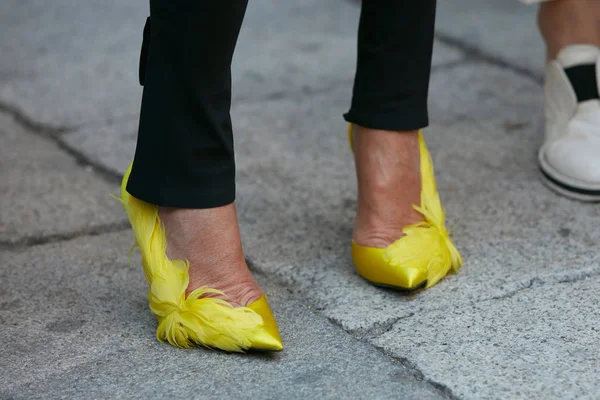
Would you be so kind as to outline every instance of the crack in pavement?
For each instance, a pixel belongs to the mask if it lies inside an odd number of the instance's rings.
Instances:
[[[90,169],[110,184],[120,183],[121,177],[100,164],[91,161],[83,154],[72,148],[60,139],[60,135],[70,132],[72,128],[53,126],[40,123],[30,118],[23,112],[17,108],[0,100],[0,113],[4,113],[12,117],[15,122],[27,131],[42,137],[53,142],[57,147],[68,155],[72,157],[79,166]],[[128,226],[127,222],[123,221],[94,227],[89,227],[78,230],[65,233],[26,237],[16,241],[0,241],[0,250],[7,250],[18,251],[33,246],[70,240],[78,237],[87,236],[93,236],[125,230]]]
[[[386,321],[382,323],[377,323],[373,326],[365,330],[359,334],[361,340],[369,341],[377,338],[391,331],[395,324],[401,320],[406,319],[412,317],[420,311],[415,311],[405,315],[398,317],[391,318]]]
[[[4,101],[0,100],[0,112],[4,112],[13,118],[15,122],[28,130],[39,134],[42,133],[46,136],[59,134],[67,131],[69,128],[58,126],[54,126],[38,122],[28,117],[25,113],[15,106]]]
[[[333,83],[326,86],[315,87],[309,85],[303,86],[295,90],[278,90],[257,96],[249,95],[248,94],[235,96],[232,100],[232,104],[238,103],[242,104],[267,102],[277,100],[292,100],[301,98],[307,95],[318,95],[326,93],[344,86],[350,88],[355,78],[345,78],[343,79],[335,80]],[[460,59],[443,63],[431,67],[431,74],[442,70],[449,69],[462,64],[469,60],[465,58],[460,58]]]
[[[331,324],[345,333],[350,335],[360,342],[370,346],[380,352],[393,361],[399,362],[404,368],[408,370],[415,379],[419,381],[423,381],[430,385],[442,397],[452,400],[462,400],[453,395],[451,389],[440,383],[426,378],[422,372],[408,359],[395,356],[385,351],[385,349],[375,345],[364,337],[360,337],[355,334],[356,331],[351,331],[346,329],[342,326],[341,322],[324,314],[325,308],[315,306],[313,302],[300,291],[294,291],[290,286],[290,282],[286,282],[285,277],[263,271],[259,264],[248,259],[246,259],[248,266],[253,272],[261,275],[286,288],[293,297],[313,314],[324,318]],[[387,330],[391,330],[393,326],[398,320],[416,315],[412,312],[410,315],[391,319],[378,326],[385,326]]]
[[[572,275],[566,275],[561,278],[561,274],[548,275],[546,278],[535,277],[529,280],[526,284],[503,295],[496,296],[480,300],[474,303],[488,302],[495,300],[502,300],[510,298],[526,290],[548,286],[558,285],[568,283],[573,283],[586,280],[590,278],[600,277],[600,271],[594,272],[587,272],[579,271]],[[551,279],[556,278],[558,279]]]
[[[71,127],[60,127],[43,124],[30,118],[23,112],[12,105],[0,100],[0,112],[4,113],[12,117],[16,123],[28,131],[36,134],[50,140],[57,145],[58,148],[73,158],[78,165],[89,168],[108,183],[120,183],[122,176],[116,173],[109,168],[98,162],[93,161],[83,153],[70,146],[61,139],[61,135],[72,132],[75,128]]]
[[[311,300],[300,291],[291,290],[290,283],[286,281],[284,277],[270,274],[266,271],[263,271],[257,263],[247,260],[249,268],[255,273],[265,276],[270,279],[274,279],[276,283],[286,288],[291,295],[315,315],[323,317],[334,326],[338,328],[343,332],[350,335],[360,342],[372,347],[387,357],[403,366],[416,380],[425,382],[429,385],[442,397],[452,400],[462,400],[453,394],[451,389],[439,382],[426,378],[423,372],[417,368],[415,363],[406,358],[396,356],[370,341],[377,337],[365,337],[370,330],[365,330],[363,335],[359,330],[349,330],[345,329],[340,321],[325,314],[326,307],[316,307]],[[385,322],[377,325],[378,328],[386,330],[382,334],[392,329],[395,323],[402,319],[414,316],[416,312],[411,313],[411,314],[396,318],[392,318]]]
[[[561,278],[561,274],[553,274],[549,275],[544,278],[536,277],[532,278],[515,289],[504,294],[477,300],[465,304],[445,307],[440,307],[428,309],[421,309],[406,315],[394,318],[364,330],[360,333],[361,337],[367,340],[375,339],[390,331],[396,323],[402,320],[410,318],[418,314],[428,314],[433,312],[442,311],[450,309],[454,309],[497,300],[504,300],[515,296],[524,291],[534,288],[538,288],[546,286],[550,286],[577,282],[596,277],[600,277],[600,271],[594,272],[586,272],[580,271],[574,275],[568,275]]]
[[[545,279],[534,277],[516,289],[502,295],[481,299],[462,305],[434,308],[426,310],[421,309],[399,317],[395,317],[381,323],[374,324],[371,328],[353,330],[344,328],[342,321],[326,315],[326,307],[316,307],[303,291],[292,291],[284,277],[276,277],[278,283],[285,287],[304,305],[313,313],[324,317],[332,324],[338,327],[346,333],[351,335],[360,341],[373,347],[388,357],[398,362],[413,374],[415,379],[427,382],[443,397],[453,400],[461,400],[458,396],[454,395],[451,389],[444,384],[428,378],[426,376],[416,363],[405,357],[396,356],[384,348],[373,343],[374,340],[391,331],[399,321],[413,317],[418,314],[426,314],[438,311],[468,306],[491,301],[508,299],[528,289],[574,282],[600,276],[600,270],[594,273],[582,272],[573,276],[567,276],[553,280],[556,275],[548,275]],[[267,274],[255,263],[249,261],[249,266],[255,271],[261,274]]]
[[[389,352],[382,346],[376,345],[371,341],[391,331],[398,321],[412,317],[419,313],[418,311],[405,316],[400,317],[389,320],[377,326],[366,332],[360,340],[373,346],[387,356],[396,360],[413,373],[416,379],[424,381],[432,385],[444,396],[453,400],[460,400],[460,398],[454,395],[449,387],[439,382],[429,379],[416,364],[406,357],[400,357]],[[555,281],[549,281],[536,277],[529,280],[526,284],[519,288],[500,296],[496,296],[489,298],[476,301],[469,305],[478,304],[495,300],[503,300],[513,297],[521,292],[533,288],[537,288],[568,283],[572,283],[600,276],[600,271],[594,273],[585,273],[575,276],[566,276]],[[424,311],[423,314],[425,314],[450,308],[459,308],[465,306],[460,306],[438,308]],[[553,275],[548,276],[550,279]]]
[[[436,30],[435,39],[448,46],[456,49],[460,51],[466,56],[466,60],[471,61],[482,61],[497,67],[510,70],[521,76],[525,77],[539,84],[543,84],[543,76],[540,74],[530,69],[513,64],[499,56],[488,53],[475,46],[469,44],[451,35]]]
[[[74,126],[56,126],[36,121],[16,106],[0,99],[0,111],[12,116],[17,123],[29,131],[43,136],[51,140],[63,151],[73,158],[78,165],[85,166],[90,168],[109,183],[119,183],[123,176],[100,162],[95,161],[82,152],[63,141],[61,136],[79,129],[96,125],[112,124],[138,117],[137,114],[125,115],[102,121],[96,121],[88,122]],[[539,83],[541,79],[536,74],[529,70],[515,66],[497,57],[482,52],[478,49],[450,36],[436,31],[436,39],[442,43],[459,50],[466,57],[433,66],[431,72],[434,73],[460,65],[473,60],[480,60],[496,66],[510,69]],[[268,101],[297,98],[298,96],[315,95],[326,93],[343,85],[348,85],[352,83],[353,78],[339,79],[328,86],[315,88],[310,86],[305,86],[295,91],[287,91],[283,90],[271,92],[259,97],[244,95],[233,98],[233,102],[243,103]]]
[[[89,236],[91,237],[111,233],[121,232],[129,229],[129,225],[128,221],[117,222],[94,227],[89,227],[78,230],[65,233],[26,237],[17,241],[13,242],[0,241],[0,250],[19,251],[25,250],[29,247],[54,243],[72,240],[81,237]]]
[[[270,274],[262,269],[259,264],[250,260],[246,260],[252,271],[267,276],[286,288],[295,298],[312,312],[325,318],[332,324],[356,339],[375,348],[390,358],[398,362],[413,373],[415,379],[427,382],[443,397],[453,400],[460,400],[460,398],[453,394],[451,389],[442,383],[427,378],[417,364],[405,357],[400,357],[390,353],[384,348],[373,343],[374,340],[391,331],[398,322],[415,316],[454,308],[454,309],[491,301],[508,299],[526,290],[542,287],[575,282],[600,276],[600,271],[594,272],[579,271],[572,275],[561,277],[561,274],[551,274],[544,278],[534,277],[523,283],[517,288],[501,295],[481,299],[460,305],[417,310],[403,316],[391,318],[385,322],[374,324],[371,328],[361,329],[345,329],[342,321],[326,314],[327,306],[316,306],[309,296],[302,290],[292,290],[291,285],[293,285],[286,277]]]
[[[389,353],[383,347],[379,346],[369,343],[369,344],[388,357],[398,362],[406,369],[411,373],[416,380],[425,382],[430,385],[443,397],[452,400],[462,400],[461,398],[453,394],[452,390],[447,386],[441,383],[428,378],[425,375],[417,366],[415,363],[404,357],[399,357]]]

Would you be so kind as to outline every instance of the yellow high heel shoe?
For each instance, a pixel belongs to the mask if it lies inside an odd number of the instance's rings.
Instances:
[[[421,186],[420,206],[413,205],[414,209],[424,216],[425,221],[407,226],[403,230],[404,236],[385,248],[378,248],[362,246],[352,242],[352,255],[355,266],[362,277],[375,285],[404,290],[414,290],[423,287],[429,288],[437,283],[451,271],[457,272],[463,264],[461,256],[451,240],[445,225],[445,214],[437,190],[432,161],[421,132],[419,132]],[[349,141],[353,151],[353,125],[349,126]]]
[[[159,341],[167,342],[176,347],[188,348],[196,346],[203,346],[233,352],[242,352],[248,349],[274,351],[282,350],[283,346],[276,323],[264,294],[256,301],[245,307],[234,307],[222,299],[204,296],[208,294],[224,294],[213,288],[201,287],[193,291],[186,297],[185,293],[189,279],[189,262],[185,260],[170,260],[166,255],[166,239],[164,229],[159,218],[157,206],[146,203],[129,195],[126,188],[131,170],[131,164],[123,179],[121,187],[121,200],[127,213],[136,238],[136,245],[140,248],[144,273],[149,284],[148,299],[150,309],[158,321],[156,336]]]

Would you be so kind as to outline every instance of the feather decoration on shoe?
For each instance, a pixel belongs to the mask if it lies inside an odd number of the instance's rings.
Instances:
[[[234,352],[241,352],[252,347],[252,338],[263,325],[263,318],[249,307],[233,307],[227,301],[206,295],[224,295],[219,290],[203,287],[194,290],[186,298],[185,293],[189,280],[189,262],[185,260],[170,260],[166,255],[167,246],[165,232],[158,214],[158,207],[135,198],[125,190],[131,170],[131,164],[122,181],[120,200],[124,206],[135,234],[136,244],[140,248],[144,273],[149,284],[148,299],[150,310],[156,316],[158,323],[156,334],[157,339],[177,347],[188,348],[199,345]]]
[[[386,248],[383,257],[392,265],[419,269],[428,271],[427,287],[431,287],[437,283],[451,270],[456,273],[462,265],[462,258],[451,240],[445,225],[445,212],[441,204],[436,184],[432,160],[421,132],[419,132],[420,162],[422,187],[421,194],[421,206],[412,206],[425,217],[426,221],[408,226],[403,229],[404,236]]]

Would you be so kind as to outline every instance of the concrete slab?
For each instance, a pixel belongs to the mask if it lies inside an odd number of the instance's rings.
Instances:
[[[80,165],[67,155],[50,140],[39,135],[28,132],[16,123],[11,117],[0,113],[0,210],[0,243],[9,244],[36,242],[48,237],[63,237],[85,232],[99,232],[105,229],[114,229],[125,221],[125,215],[119,210],[120,204],[108,196],[112,193],[118,194],[118,185],[108,183]]]
[[[458,0],[450,2],[438,2],[436,28],[440,38],[447,38],[472,48],[485,55],[529,71],[541,78],[546,57],[545,52],[545,46],[537,29],[537,7],[524,5],[517,0]]]
[[[163,398],[167,397],[238,398],[382,398],[432,399],[443,398],[431,385],[415,379],[410,371],[367,344],[359,342],[299,304],[283,288],[275,286],[267,277],[259,277],[279,322],[286,349],[278,354],[231,355],[202,349],[182,350],[157,342],[154,337],[155,321],[146,307],[146,283],[136,259],[134,268],[127,266],[127,254],[133,238],[129,231],[33,247],[25,251],[0,253],[0,327],[0,370],[0,398]]]
[[[86,156],[89,160],[97,165],[101,165],[107,170],[118,176],[122,176],[134,157],[138,128],[139,116],[134,116],[103,123],[93,123],[61,135],[60,140],[67,146],[77,152]]]
[[[529,399],[534,398],[557,399],[595,399],[600,391],[600,365],[598,361],[600,334],[598,328],[600,313],[598,309],[600,278],[596,277],[551,285],[537,285],[506,298],[428,313],[420,313],[397,322],[388,332],[373,341],[391,354],[408,358],[419,368],[426,378],[433,379],[450,389],[456,397],[466,399]]]
[[[77,0],[57,0],[50,5],[43,1],[6,0],[0,4],[0,51],[3,60],[0,69],[0,100],[19,109],[37,122],[53,126],[65,126],[78,125],[85,121],[105,120],[138,112],[141,90],[137,82],[139,54],[143,25],[149,8],[141,3],[124,3],[117,0],[88,2],[84,8]]]

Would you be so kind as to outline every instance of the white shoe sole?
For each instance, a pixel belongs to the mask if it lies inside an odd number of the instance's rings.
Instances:
[[[600,187],[592,187],[587,183],[566,176],[555,169],[546,161],[542,147],[539,152],[538,155],[539,166],[543,182],[552,190],[559,194],[569,198],[585,202],[600,202]]]

